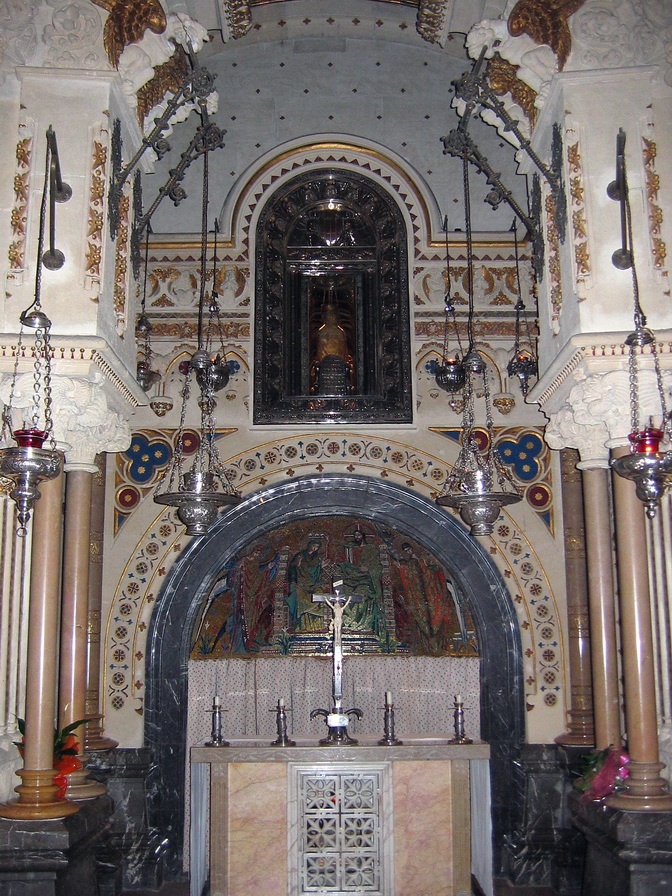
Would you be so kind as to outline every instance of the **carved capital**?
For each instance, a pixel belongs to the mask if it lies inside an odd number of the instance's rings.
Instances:
[[[629,377],[626,368],[583,377],[571,389],[563,406],[556,412],[549,415],[551,421],[546,430],[546,440],[552,448],[574,447],[580,451],[582,469],[594,466],[608,466],[609,446],[620,442],[625,443],[631,430]],[[660,422],[662,412],[656,377],[653,370],[643,369],[638,373],[639,410],[640,424],[650,417]]]
[[[71,377],[52,375],[51,385],[52,395],[53,434],[56,441],[64,449],[66,460],[66,469],[85,469],[93,473],[98,470],[94,460],[99,452],[117,452],[125,450],[130,443],[131,432],[127,420],[109,405],[102,374],[95,372],[88,377]],[[22,408],[30,415],[33,405],[33,372],[26,372],[18,376],[14,385],[12,406],[18,420]],[[0,381],[0,399],[7,403],[10,394],[12,376],[6,375]]]

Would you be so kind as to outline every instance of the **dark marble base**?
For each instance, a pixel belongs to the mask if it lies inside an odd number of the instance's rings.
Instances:
[[[519,758],[515,763],[516,815],[512,835],[506,838],[504,848],[504,870],[509,880],[517,886],[551,888],[563,896],[580,896],[586,842],[577,830],[572,828],[568,800],[571,795],[575,768],[586,749],[538,744],[527,744],[522,747]]]
[[[112,800],[106,795],[94,800],[82,802],[78,813],[62,820],[37,821],[20,821],[0,819],[0,893],[4,896],[70,896],[74,893],[89,896],[99,896],[97,853],[104,845],[109,829],[109,820],[112,810]]]
[[[668,896],[672,891],[672,812],[629,812],[613,809],[596,802],[582,804],[576,796],[571,803],[574,823],[586,838],[588,845],[582,896]]]
[[[114,810],[110,823],[110,830],[105,849],[99,856],[99,863],[109,872],[106,879],[101,878],[101,896],[116,896],[120,891],[147,890],[159,890],[164,880],[167,843],[165,833],[147,825],[147,779],[152,767],[150,752],[147,748],[133,749],[118,749],[92,754],[88,766],[92,774],[105,782],[114,801]]]

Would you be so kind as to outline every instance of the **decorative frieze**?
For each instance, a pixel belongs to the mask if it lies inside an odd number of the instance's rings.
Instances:
[[[580,144],[578,138],[574,142],[570,142],[574,134],[573,128],[567,130],[567,160],[569,172],[569,188],[572,236],[574,255],[574,276],[575,288],[580,301],[585,300],[584,287],[592,285],[590,252],[588,241],[588,228],[586,208],[586,194]]]
[[[645,179],[645,185],[652,263],[655,270],[662,272],[666,275],[665,261],[667,254],[666,244],[662,237],[663,210],[659,202],[660,176],[656,169],[656,160],[658,151],[657,142],[642,135],[642,150]]]
[[[546,262],[549,278],[549,293],[551,317],[551,327],[554,333],[558,334],[563,299],[560,254],[560,239],[556,223],[557,213],[557,204],[554,195],[547,194],[544,201],[545,215],[546,249]]]
[[[127,317],[127,296],[130,278],[128,261],[130,246],[130,194],[127,184],[119,203],[119,221],[115,246],[115,266],[113,292],[113,303],[116,321],[117,332],[121,337],[125,332],[128,324]]]
[[[10,218],[12,238],[8,251],[9,269],[6,281],[21,285],[26,266],[25,258],[27,225],[30,193],[31,169],[34,134],[34,121],[24,121],[19,124],[19,138],[16,145],[16,165],[13,183],[14,199]]]
[[[91,301],[98,302],[101,288],[101,272],[106,201],[108,146],[106,145],[107,131],[99,126],[92,140],[88,193],[89,197],[88,208],[88,220],[84,266],[86,287],[91,291]]]

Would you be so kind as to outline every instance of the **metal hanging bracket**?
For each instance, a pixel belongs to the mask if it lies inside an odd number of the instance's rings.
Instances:
[[[627,199],[627,193],[625,167],[625,154],[626,134],[621,127],[617,135],[616,148],[616,178],[607,186],[607,194],[609,198],[620,203],[621,243],[621,247],[612,253],[612,262],[617,269],[626,270],[632,267],[633,263],[632,248],[629,244],[626,203]]]
[[[50,152],[50,157],[48,177],[49,207],[49,248],[43,253],[41,261],[48,270],[58,270],[63,266],[65,259],[63,252],[55,247],[55,202],[65,203],[72,197],[72,188],[62,180],[56,135],[50,124],[47,130],[46,137]]]

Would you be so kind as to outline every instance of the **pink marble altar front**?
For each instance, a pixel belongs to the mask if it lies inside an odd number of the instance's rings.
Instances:
[[[237,742],[226,748],[196,747],[191,750],[192,768],[210,769],[209,782],[202,777],[202,793],[192,793],[192,799],[209,801],[209,827],[192,825],[192,863],[202,854],[209,867],[201,874],[192,866],[192,882],[210,878],[210,896],[299,896],[308,891],[299,871],[303,836],[301,808],[296,806],[292,775],[303,766],[311,770],[378,768],[387,791],[383,805],[379,861],[387,865],[381,870],[379,886],[364,891],[387,896],[466,896],[471,893],[470,794],[470,760],[488,759],[489,749],[485,744],[449,745],[444,741],[426,738],[402,746],[382,747],[362,739],[360,746],[277,748]],[[194,839],[209,834],[209,854],[198,850]],[[338,894],[340,890],[326,888],[323,892]]]

